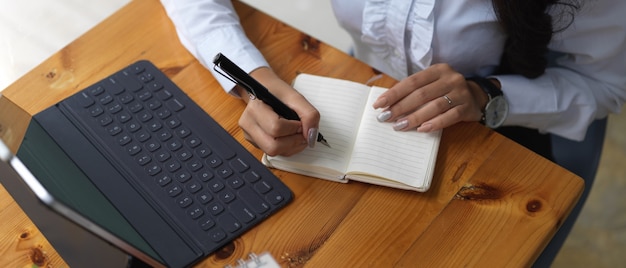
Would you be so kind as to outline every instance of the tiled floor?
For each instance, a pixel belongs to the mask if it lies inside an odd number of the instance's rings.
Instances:
[[[40,0],[0,0],[0,89],[1,90],[42,61],[129,1],[130,0],[99,0],[95,1],[65,0],[48,1]],[[626,136],[623,132],[626,128],[626,112],[619,115],[611,116],[600,168],[596,181],[587,203],[573,231],[552,267],[625,267],[626,237],[626,171]],[[301,0],[244,0],[272,15],[336,47],[344,50],[349,47],[349,39],[337,26],[332,16],[329,1]]]

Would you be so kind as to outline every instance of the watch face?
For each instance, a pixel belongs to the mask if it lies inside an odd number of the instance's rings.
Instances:
[[[508,104],[503,96],[497,96],[491,99],[485,108],[485,125],[491,128],[496,128],[502,125],[507,116],[508,112]]]

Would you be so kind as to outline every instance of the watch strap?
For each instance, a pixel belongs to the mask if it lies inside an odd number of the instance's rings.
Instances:
[[[475,76],[471,77],[466,78],[466,80],[473,81],[479,85],[488,96],[490,101],[494,97],[503,95],[503,94],[502,90],[495,85],[487,78]]]
[[[488,96],[488,103],[495,97],[503,95],[503,94],[502,90],[492,83],[489,79],[482,77],[476,76],[472,76],[474,77],[467,77],[466,80],[472,81],[479,85],[479,86]],[[484,125],[485,123],[486,118],[485,113],[485,108],[484,106],[481,110],[482,115],[481,116],[480,123]]]

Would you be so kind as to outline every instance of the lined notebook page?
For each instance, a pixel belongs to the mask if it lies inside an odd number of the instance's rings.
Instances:
[[[267,157],[272,161],[281,161],[305,163],[312,166],[323,166],[345,174],[352,153],[353,143],[357,133],[362,113],[367,101],[369,87],[353,82],[303,74],[299,74],[294,82],[294,86],[320,112],[321,116],[319,129],[332,148],[327,147],[319,143],[313,148],[308,148],[298,154],[288,157]]]
[[[429,161],[434,161],[439,143],[440,132],[430,133],[420,133],[414,130],[405,132],[393,131],[391,123],[379,123],[375,117],[381,112],[372,108],[373,103],[379,95],[383,93],[386,89],[378,87],[372,87],[371,94],[364,113],[349,169],[351,171],[357,171],[376,175],[382,177],[391,178],[402,183],[416,187],[421,187],[425,179],[431,180],[433,166]]]

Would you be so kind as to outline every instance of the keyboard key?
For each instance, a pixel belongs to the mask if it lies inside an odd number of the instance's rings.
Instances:
[[[87,90],[91,95],[96,96],[97,96],[105,92],[105,88],[99,85],[97,86],[92,87]]]
[[[162,108],[157,111],[156,114],[160,119],[165,119],[171,115],[171,113],[168,109]]]
[[[117,103],[113,103],[107,107],[107,112],[113,114],[115,114],[121,111],[122,110],[122,106],[121,105]]]
[[[94,106],[96,107],[91,108],[89,112],[90,112],[91,116],[96,117],[104,113],[104,110],[98,106]]]
[[[149,140],[145,145],[145,147],[148,151],[153,152],[161,148],[161,144],[153,140]]]
[[[151,135],[147,132],[143,130],[141,130],[134,134],[136,139],[140,142],[145,142],[151,138]]]
[[[184,196],[179,198],[178,197],[177,201],[176,201],[181,208],[185,208],[189,206],[193,203],[193,199],[187,196]]]
[[[211,153],[211,151],[208,146],[201,146],[198,148],[196,148],[195,152],[199,157],[204,158],[210,155]]]
[[[176,151],[182,147],[183,146],[181,142],[180,141],[175,139],[168,142],[168,148],[172,151]]]
[[[111,116],[107,115],[103,115],[103,116],[99,118],[99,122],[101,126],[106,126],[113,122],[113,118]]]
[[[209,188],[215,193],[216,193],[223,189],[224,188],[224,184],[218,180],[214,179],[208,183]]]
[[[156,175],[162,171],[161,167],[156,164],[151,164],[146,167],[146,169],[147,173],[152,176]]]
[[[80,105],[84,108],[85,108],[89,107],[95,103],[95,102],[87,93],[83,92],[80,93],[73,96],[73,98],[77,100],[79,104]]]
[[[212,241],[217,242],[219,242],[223,240],[227,237],[226,233],[222,230],[218,228],[219,229],[213,230],[208,234]]]
[[[235,195],[231,192],[227,190],[223,191],[219,194],[219,196],[220,200],[225,203],[229,203],[233,201],[235,199]]]
[[[151,110],[155,110],[161,107],[162,106],[161,102],[155,99],[156,100],[152,100],[147,103],[147,107]]]
[[[212,172],[210,170],[206,169],[203,170],[197,173],[198,177],[203,181],[205,182],[208,181],[214,177]]]
[[[137,154],[142,150],[140,145],[138,144],[132,144],[128,146],[127,149],[128,154],[133,156]]]
[[[125,112],[122,112],[117,115],[116,114],[117,120],[118,120],[122,123],[125,123],[131,120],[132,118],[132,117],[129,113]]]
[[[153,118],[152,114],[147,111],[143,111],[138,114],[138,117],[141,122],[147,122]]]
[[[224,207],[221,203],[215,202],[214,202],[207,206],[207,210],[213,215],[216,216],[223,212],[224,211]]]
[[[168,195],[172,197],[176,197],[177,196],[181,193],[182,193],[182,189],[177,185],[172,185],[167,191]]]
[[[255,190],[260,193],[265,193],[269,192],[272,188],[272,186],[268,183],[266,181],[262,181],[259,183],[255,184]]]
[[[161,186],[165,186],[169,184],[172,181],[169,175],[165,174],[156,179],[157,183]]]
[[[193,219],[197,219],[203,215],[204,215],[204,211],[201,208],[197,207],[191,207],[187,212],[189,216]]]
[[[164,166],[167,168],[168,172],[173,172],[178,171],[181,167],[180,163],[178,161],[174,160],[170,161]]]
[[[138,122],[134,121],[130,121],[126,126],[127,130],[131,132],[135,132],[141,129],[141,125]]]
[[[221,178],[226,179],[232,175],[233,173],[233,172],[230,168],[225,166],[222,166],[217,169],[217,174],[221,176]]]
[[[156,93],[156,94],[158,98],[162,100],[166,100],[172,97],[173,96],[172,93],[167,90],[162,90]]]
[[[139,76],[139,80],[143,82],[143,83],[147,83],[153,80],[154,78],[154,76],[150,73],[145,73]]]
[[[124,92],[125,90],[124,86],[121,83],[117,77],[113,76],[114,77],[109,77],[108,82],[110,83],[106,84],[107,91],[115,95],[118,95]]]
[[[176,99],[172,99],[167,101],[166,102],[166,106],[171,110],[177,112],[185,108],[185,107],[181,102]]]
[[[207,165],[208,165],[213,168],[215,168],[220,165],[222,164],[222,162],[220,158],[214,155],[214,156],[209,157],[206,161]]]
[[[124,134],[118,138],[118,141],[119,145],[123,146],[131,142],[132,140],[132,139],[128,134]]]
[[[148,124],[149,131],[155,132],[161,129],[162,128],[162,124],[159,122],[157,121],[153,121]],[[144,121],[145,122],[148,120]]]
[[[262,177],[259,174],[254,171],[250,171],[252,172],[249,172],[244,175],[244,179],[249,182],[253,183],[259,180]]]
[[[193,160],[188,163],[187,164],[188,169],[192,171],[193,172],[195,172],[199,170],[203,167],[202,162],[201,162],[198,160]]]
[[[197,137],[193,137],[193,136],[187,139],[186,138],[186,143],[189,147],[194,148],[195,148],[202,144],[202,141]]]
[[[141,90],[143,91],[138,92],[137,96],[139,100],[144,101],[144,102],[152,98],[152,93],[146,90]]]
[[[199,220],[199,224],[201,229],[206,231],[210,229],[214,226],[215,226],[215,222],[209,217],[204,217]]]
[[[237,158],[236,160],[230,162],[231,167],[236,171],[240,173],[242,173],[247,170],[249,169],[249,165],[243,160],[241,158]]]
[[[202,189],[202,187],[200,183],[194,181],[192,182],[191,182],[186,186],[189,192],[194,193],[196,193]]]
[[[151,157],[146,154],[142,154],[136,157],[136,159],[137,163],[142,166],[144,166],[150,162],[151,161]]]
[[[211,201],[213,200],[213,196],[208,192],[206,191],[204,191],[197,194],[197,198],[200,203],[202,204],[206,204]]]
[[[229,209],[238,220],[242,222],[247,223],[251,222],[256,217],[254,212],[246,206],[240,201],[237,200],[229,204]]]
[[[176,127],[180,126],[181,122],[178,118],[172,117],[166,121],[166,124],[172,129],[176,128]]]
[[[126,89],[134,92],[139,90],[142,88],[142,84],[139,83],[135,78],[133,73],[136,73],[132,70],[131,73],[123,71],[121,74],[117,76],[118,80],[119,83]]]
[[[232,216],[228,214],[223,214],[225,215],[220,216],[217,220],[220,226],[224,227],[227,231],[232,233],[236,231],[242,227],[241,223],[240,223]]]
[[[189,151],[190,150],[184,149],[177,153],[178,158],[182,161],[186,161],[193,157],[193,154]]]
[[[164,142],[168,140],[172,137],[172,134],[165,130],[161,131],[160,130],[157,134],[157,138],[158,137],[160,141]]]
[[[149,83],[148,86],[149,89],[155,92],[158,91],[163,88],[163,85],[157,82],[151,82],[153,83]]]
[[[191,130],[188,129],[190,128],[184,127],[180,127],[182,128],[178,128],[176,131],[177,136],[181,138],[185,138],[191,134]]]
[[[163,162],[169,159],[170,159],[171,155],[166,151],[165,150],[161,150],[154,155],[156,155],[156,159],[160,162]]]
[[[277,191],[271,191],[266,195],[266,199],[271,203],[274,205],[277,205],[285,201],[285,197],[280,193]]]
[[[112,102],[113,101],[113,97],[109,94],[106,94],[99,97],[99,101],[102,105],[106,105]]]
[[[234,177],[227,180],[227,184],[231,186],[231,188],[236,189],[237,189],[243,186],[244,184],[244,180],[238,177]]]
[[[141,103],[137,102],[133,102],[129,105],[128,106],[129,110],[133,113],[137,113],[142,110],[143,110],[143,105]]]
[[[127,104],[134,100],[134,98],[131,94],[127,93],[120,95],[119,98],[120,102],[124,104]]]
[[[191,174],[185,171],[184,171],[176,174],[176,178],[178,181],[183,183],[189,181],[191,178],[192,177]]]
[[[269,210],[271,207],[268,203],[259,197],[258,194],[253,191],[249,188],[247,187],[243,187],[245,188],[240,189],[238,193],[238,196],[244,200],[246,204],[252,208],[252,209],[258,213],[263,213]]]

